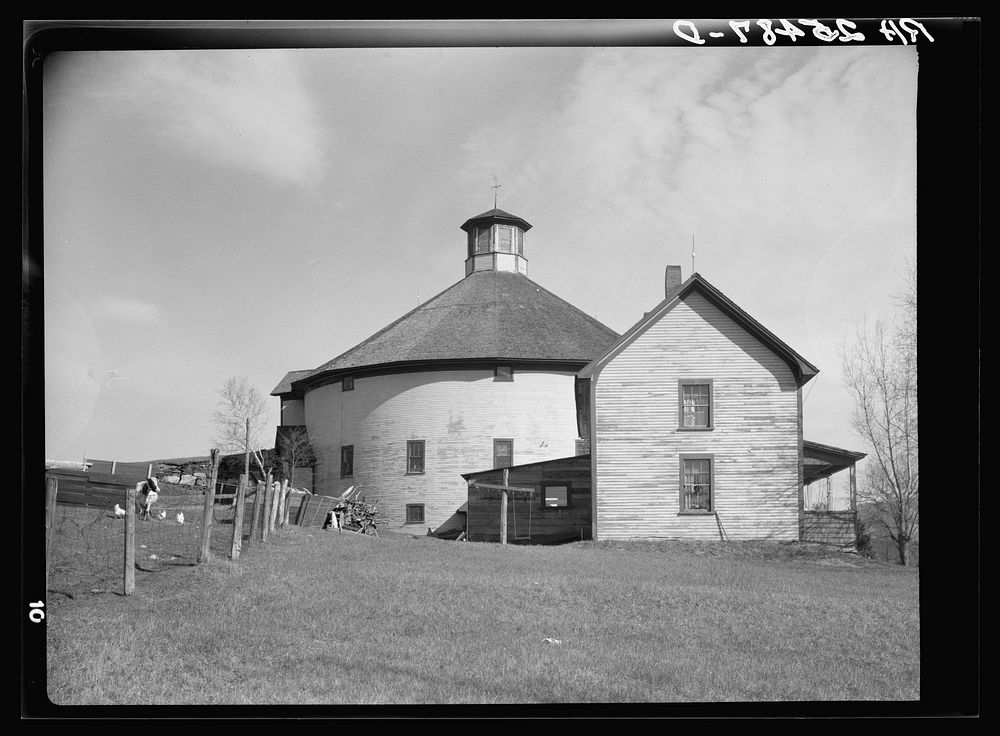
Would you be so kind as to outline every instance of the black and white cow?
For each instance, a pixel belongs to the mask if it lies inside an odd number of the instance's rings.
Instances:
[[[144,481],[138,483],[136,487],[137,494],[136,503],[136,509],[141,519],[148,519],[150,516],[151,505],[158,499],[158,493],[159,489],[158,482],[155,477],[149,477]]]

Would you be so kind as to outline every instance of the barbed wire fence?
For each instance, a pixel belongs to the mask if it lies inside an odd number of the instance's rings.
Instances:
[[[47,589],[73,597],[86,592],[111,592],[130,596],[134,590],[137,573],[141,583],[149,575],[206,562],[215,557],[237,560],[243,545],[267,541],[268,536],[294,519],[293,506],[298,506],[286,481],[274,482],[269,475],[264,483],[251,483],[242,475],[238,483],[217,481],[218,451],[213,449],[211,477],[205,489],[160,482],[158,496],[147,519],[140,516],[135,505],[136,490],[125,480],[104,474],[62,470],[47,473],[46,532]]]

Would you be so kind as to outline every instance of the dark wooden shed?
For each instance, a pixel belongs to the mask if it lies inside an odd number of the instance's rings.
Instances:
[[[501,492],[496,488],[502,485],[505,469],[508,477],[507,486],[516,489],[507,493],[507,542],[514,544],[554,544],[592,538],[592,505],[590,459],[589,454],[462,474],[469,485],[467,511],[467,536],[470,541],[501,542]]]

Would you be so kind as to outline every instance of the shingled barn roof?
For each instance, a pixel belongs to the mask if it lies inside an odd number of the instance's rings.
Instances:
[[[281,380],[277,386],[273,389],[270,395],[277,396],[291,392],[291,383],[312,373],[312,370],[298,370],[288,372]]]
[[[475,272],[421,305],[351,349],[308,373],[310,377],[329,372],[401,363],[488,359],[565,361],[585,363],[596,357],[618,339],[617,333],[521,274],[491,271]]]
[[[500,222],[511,224],[515,224],[525,231],[529,230],[532,226],[522,218],[499,209],[494,208],[474,217],[468,219],[461,227],[462,230],[468,231],[471,225],[481,221]]]

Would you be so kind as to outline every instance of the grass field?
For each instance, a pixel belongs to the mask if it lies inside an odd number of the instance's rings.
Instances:
[[[742,543],[578,543],[553,547],[499,546],[385,534],[378,538],[293,527],[247,549],[237,563],[225,558],[144,578],[131,598],[113,594],[51,597],[48,615],[48,694],[55,704],[428,704],[653,703],[742,701],[917,700],[920,694],[918,572],[800,544]]]

